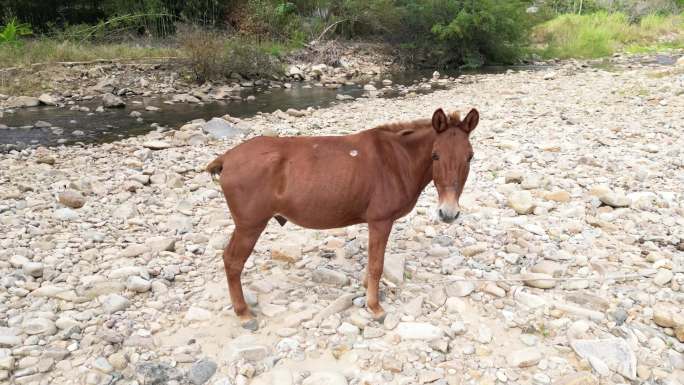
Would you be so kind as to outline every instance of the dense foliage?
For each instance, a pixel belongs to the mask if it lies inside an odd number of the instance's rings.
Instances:
[[[75,36],[80,39],[123,37],[128,38],[132,34],[152,36],[164,36],[174,33],[179,22],[248,36],[256,41],[275,41],[292,46],[303,46],[317,39],[334,37],[382,39],[397,45],[406,61],[418,64],[445,66],[468,64],[477,65],[488,62],[513,62],[518,56],[530,26],[530,18],[526,17],[525,9],[532,3],[528,0],[299,0],[292,1],[262,0],[223,1],[219,0],[106,0],[102,1],[82,0],[0,0],[0,4],[6,17],[12,16],[29,23],[38,31],[66,38]]]
[[[36,36],[76,45],[105,43],[120,44],[141,38],[180,48],[193,64],[193,70],[200,81],[226,71],[218,65],[229,56],[243,72],[251,65],[257,65],[257,70],[272,68],[272,57],[291,49],[304,47],[324,39],[368,39],[388,42],[397,49],[398,57],[407,64],[434,67],[476,66],[495,63],[513,63],[529,51],[529,36],[545,46],[544,55],[595,57],[612,52],[619,46],[639,40],[625,37],[625,30],[634,36],[636,27],[644,27],[655,21],[666,20],[677,22],[680,18],[662,18],[668,14],[675,14],[681,10],[684,0],[289,0],[0,0],[0,25],[7,25],[8,36],[17,25],[33,28]],[[201,35],[207,39],[200,42],[192,41]],[[675,25],[673,30],[680,31],[682,25]],[[241,55],[250,56],[245,61]]]

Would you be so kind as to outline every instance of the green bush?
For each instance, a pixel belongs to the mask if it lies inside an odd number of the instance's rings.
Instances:
[[[382,26],[380,31],[386,38],[401,48],[406,61],[416,65],[433,67],[476,66],[493,63],[513,63],[521,56],[531,24],[525,10],[529,3],[521,0],[435,0],[413,1],[399,1],[394,11],[384,11],[384,15],[379,19]]]
[[[30,25],[23,23],[19,23],[16,19],[12,18],[0,31],[0,45],[6,44],[9,45],[17,46],[21,43],[20,38],[28,35],[32,34]]]

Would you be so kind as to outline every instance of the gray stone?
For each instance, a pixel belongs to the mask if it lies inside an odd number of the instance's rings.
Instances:
[[[441,273],[446,275],[451,274],[455,272],[463,265],[464,257],[460,255],[456,255],[446,258],[442,259],[441,264]]]
[[[349,282],[349,278],[343,273],[329,269],[325,268],[316,268],[312,273],[312,278],[314,282],[322,283],[327,284],[338,286],[346,286]]]
[[[175,247],[176,239],[172,238],[164,237],[153,237],[148,239],[145,243],[145,245],[150,251],[154,252],[171,251],[175,251]]]
[[[128,299],[120,295],[116,294],[111,294],[101,298],[101,304],[104,311],[109,314],[124,310],[128,307],[130,303]]]
[[[9,354],[8,352],[6,356],[0,355],[0,370],[11,370],[14,368],[15,358],[11,356],[11,351]]]
[[[307,115],[306,111],[297,110],[292,108],[288,108],[285,113],[288,115],[295,117],[302,117]]]
[[[18,108],[33,107],[37,106],[41,103],[38,98],[26,96],[16,96],[10,97],[7,101],[7,108]]]
[[[116,218],[125,219],[130,219],[136,216],[138,212],[136,206],[130,203],[125,203],[115,208],[112,212],[112,216]]]
[[[371,339],[380,337],[384,335],[385,334],[383,330],[378,328],[368,326],[364,328],[363,333],[363,337],[366,339]]]
[[[665,269],[658,269],[657,273],[656,274],[653,279],[653,281],[656,285],[660,286],[664,286],[668,284],[672,279],[673,277],[673,273],[671,270]]]
[[[195,306],[191,306],[188,310],[185,315],[185,320],[190,321],[203,321],[211,319],[213,316],[211,311],[205,309],[200,307]]]
[[[467,328],[464,322],[460,321],[454,321],[450,326],[450,330],[457,336],[465,334],[467,332]]]
[[[420,316],[422,313],[422,306],[424,302],[424,299],[422,295],[418,295],[408,302],[403,308],[404,312],[408,315],[415,317],[413,318]]]
[[[483,344],[487,344],[491,342],[493,337],[493,333],[489,327],[483,324],[481,324],[478,328],[478,333],[476,337],[477,341]]]
[[[401,285],[404,281],[405,261],[406,257],[402,254],[398,254],[396,255],[387,255],[384,259],[383,277],[389,281],[397,285]]]
[[[507,361],[510,366],[522,368],[537,365],[542,358],[543,358],[541,350],[538,348],[526,348],[509,353],[507,357]]]
[[[244,132],[236,126],[221,118],[214,118],[209,121],[203,125],[202,129],[204,133],[216,139],[220,139],[233,138],[242,136]]]
[[[58,329],[62,330],[69,329],[76,327],[80,328],[81,324],[77,321],[67,316],[60,316],[55,323]]]
[[[103,373],[107,374],[111,373],[114,369],[112,366],[105,357],[100,356],[93,361],[92,365],[93,369],[97,370]]]
[[[173,96],[172,100],[173,102],[188,103],[200,103],[201,101],[200,99],[194,96],[187,94],[178,94]]]
[[[114,369],[119,370],[119,371],[125,369],[128,364],[125,354],[121,352],[117,352],[109,356],[107,360],[111,365]]]
[[[428,341],[443,337],[443,332],[440,328],[428,323],[412,322],[400,322],[394,331],[404,340],[421,340]]]
[[[622,193],[615,192],[611,190],[607,190],[602,192],[599,196],[600,201],[605,204],[612,207],[617,208],[622,207],[626,207],[630,205],[630,201],[628,197]]]
[[[532,287],[544,289],[547,289],[555,287],[556,281],[552,279],[553,277],[549,275],[541,273],[526,273],[522,275],[522,279],[525,284]]]
[[[301,260],[302,256],[302,247],[297,244],[289,243],[291,244],[280,244],[272,248],[271,253],[271,257],[273,260],[277,260],[286,262],[291,263],[295,263]]]
[[[264,315],[270,318],[276,317],[280,315],[286,311],[287,310],[286,306],[269,304],[265,304],[261,305],[261,310]]]
[[[96,282],[90,283],[81,288],[80,293],[88,298],[95,298],[104,295],[121,292],[125,289],[125,285],[122,283],[117,281],[113,281],[106,281]],[[110,278],[112,278],[111,275],[110,273]]]
[[[121,98],[110,93],[107,93],[102,96],[102,105],[106,108],[121,108],[125,106],[126,105],[122,98]]]
[[[134,258],[139,256],[149,251],[148,247],[145,245],[137,244],[133,244],[128,246],[121,252],[121,256],[125,258]]]
[[[260,361],[267,357],[270,351],[268,347],[258,342],[254,336],[250,335],[243,335],[236,338],[227,345],[224,349],[222,356],[229,360],[236,360],[243,359],[249,361]]]
[[[44,93],[39,96],[39,102],[43,104],[44,105],[52,106],[56,106],[58,103],[57,98],[49,94],[45,93]]]
[[[62,192],[58,196],[58,201],[65,206],[76,209],[80,208],[84,206],[86,202],[85,198],[80,192],[73,190],[67,190]]]
[[[14,335],[5,335],[1,333],[0,334],[0,347],[13,347],[21,344],[22,343],[22,339],[18,336]]]
[[[54,218],[58,220],[65,221],[71,221],[79,218],[80,214],[77,212],[69,208],[63,208],[55,210],[54,214]]]
[[[471,294],[475,289],[475,284],[469,281],[455,281],[446,286],[446,291],[448,296],[453,297],[465,297]],[[462,279],[462,277],[454,277],[457,278]]]
[[[315,323],[320,323],[324,319],[328,318],[330,315],[342,312],[352,306],[352,301],[358,295],[354,294],[344,294],[332,302],[325,308],[318,313],[314,318]]]
[[[149,149],[154,150],[161,150],[171,148],[174,146],[170,143],[162,140],[151,140],[143,143],[142,146]]]
[[[154,363],[144,362],[137,365],[136,370],[137,379],[140,385],[165,385],[170,383],[170,381],[176,381],[182,379],[182,373],[177,369],[162,363]]]
[[[360,330],[357,326],[351,324],[346,322],[344,322],[337,328],[337,332],[343,335],[351,335],[355,336],[359,334]]]
[[[508,198],[508,205],[517,213],[521,215],[531,214],[535,207],[531,193],[528,191],[524,190],[522,191],[516,191],[510,194]]]
[[[135,292],[141,293],[149,291],[151,287],[151,282],[138,276],[129,276],[127,280],[126,287],[128,289]]]
[[[396,328],[400,321],[399,315],[395,312],[390,312],[389,314],[388,312],[383,323],[383,326],[388,330],[393,330]]]
[[[31,276],[37,278],[41,277],[43,275],[44,267],[43,263],[35,262],[26,262],[28,263],[24,263],[22,267],[22,271],[26,274]]]
[[[190,381],[195,385],[201,385],[205,383],[213,376],[216,371],[218,367],[216,363],[207,359],[203,359],[194,363],[188,372],[187,376]]]
[[[336,372],[328,371],[318,371],[314,372],[302,382],[302,385],[347,385],[348,383],[344,375]]]
[[[190,232],[193,228],[192,218],[188,216],[180,214],[172,214],[169,218],[167,222],[167,227],[171,230],[173,230],[181,234]]]
[[[27,318],[22,324],[22,328],[25,333],[31,335],[53,335],[57,332],[57,328],[55,324],[52,320],[45,318]]]
[[[611,316],[618,326],[623,324],[627,319],[628,318],[628,314],[623,308],[619,308],[612,312]]]
[[[571,341],[571,346],[580,357],[587,359],[597,372],[601,373],[605,367],[631,380],[636,380],[636,374],[637,360],[635,354],[625,340],[618,338],[612,338],[610,339],[584,340],[577,340]]]

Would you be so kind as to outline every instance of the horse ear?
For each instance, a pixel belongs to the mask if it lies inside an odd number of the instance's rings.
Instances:
[[[479,112],[473,108],[467,115],[460,125],[461,130],[469,134],[475,129],[479,122]]]
[[[442,108],[438,108],[434,113],[432,119],[432,125],[434,129],[438,134],[444,131],[448,128],[448,119]]]

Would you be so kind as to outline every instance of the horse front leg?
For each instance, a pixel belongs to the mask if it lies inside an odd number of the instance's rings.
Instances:
[[[379,282],[382,275],[384,263],[384,257],[386,246],[393,223],[392,221],[383,221],[379,222],[369,222],[368,261],[366,281],[367,295],[367,306],[374,318],[380,322],[384,321],[385,313],[379,302]]]

